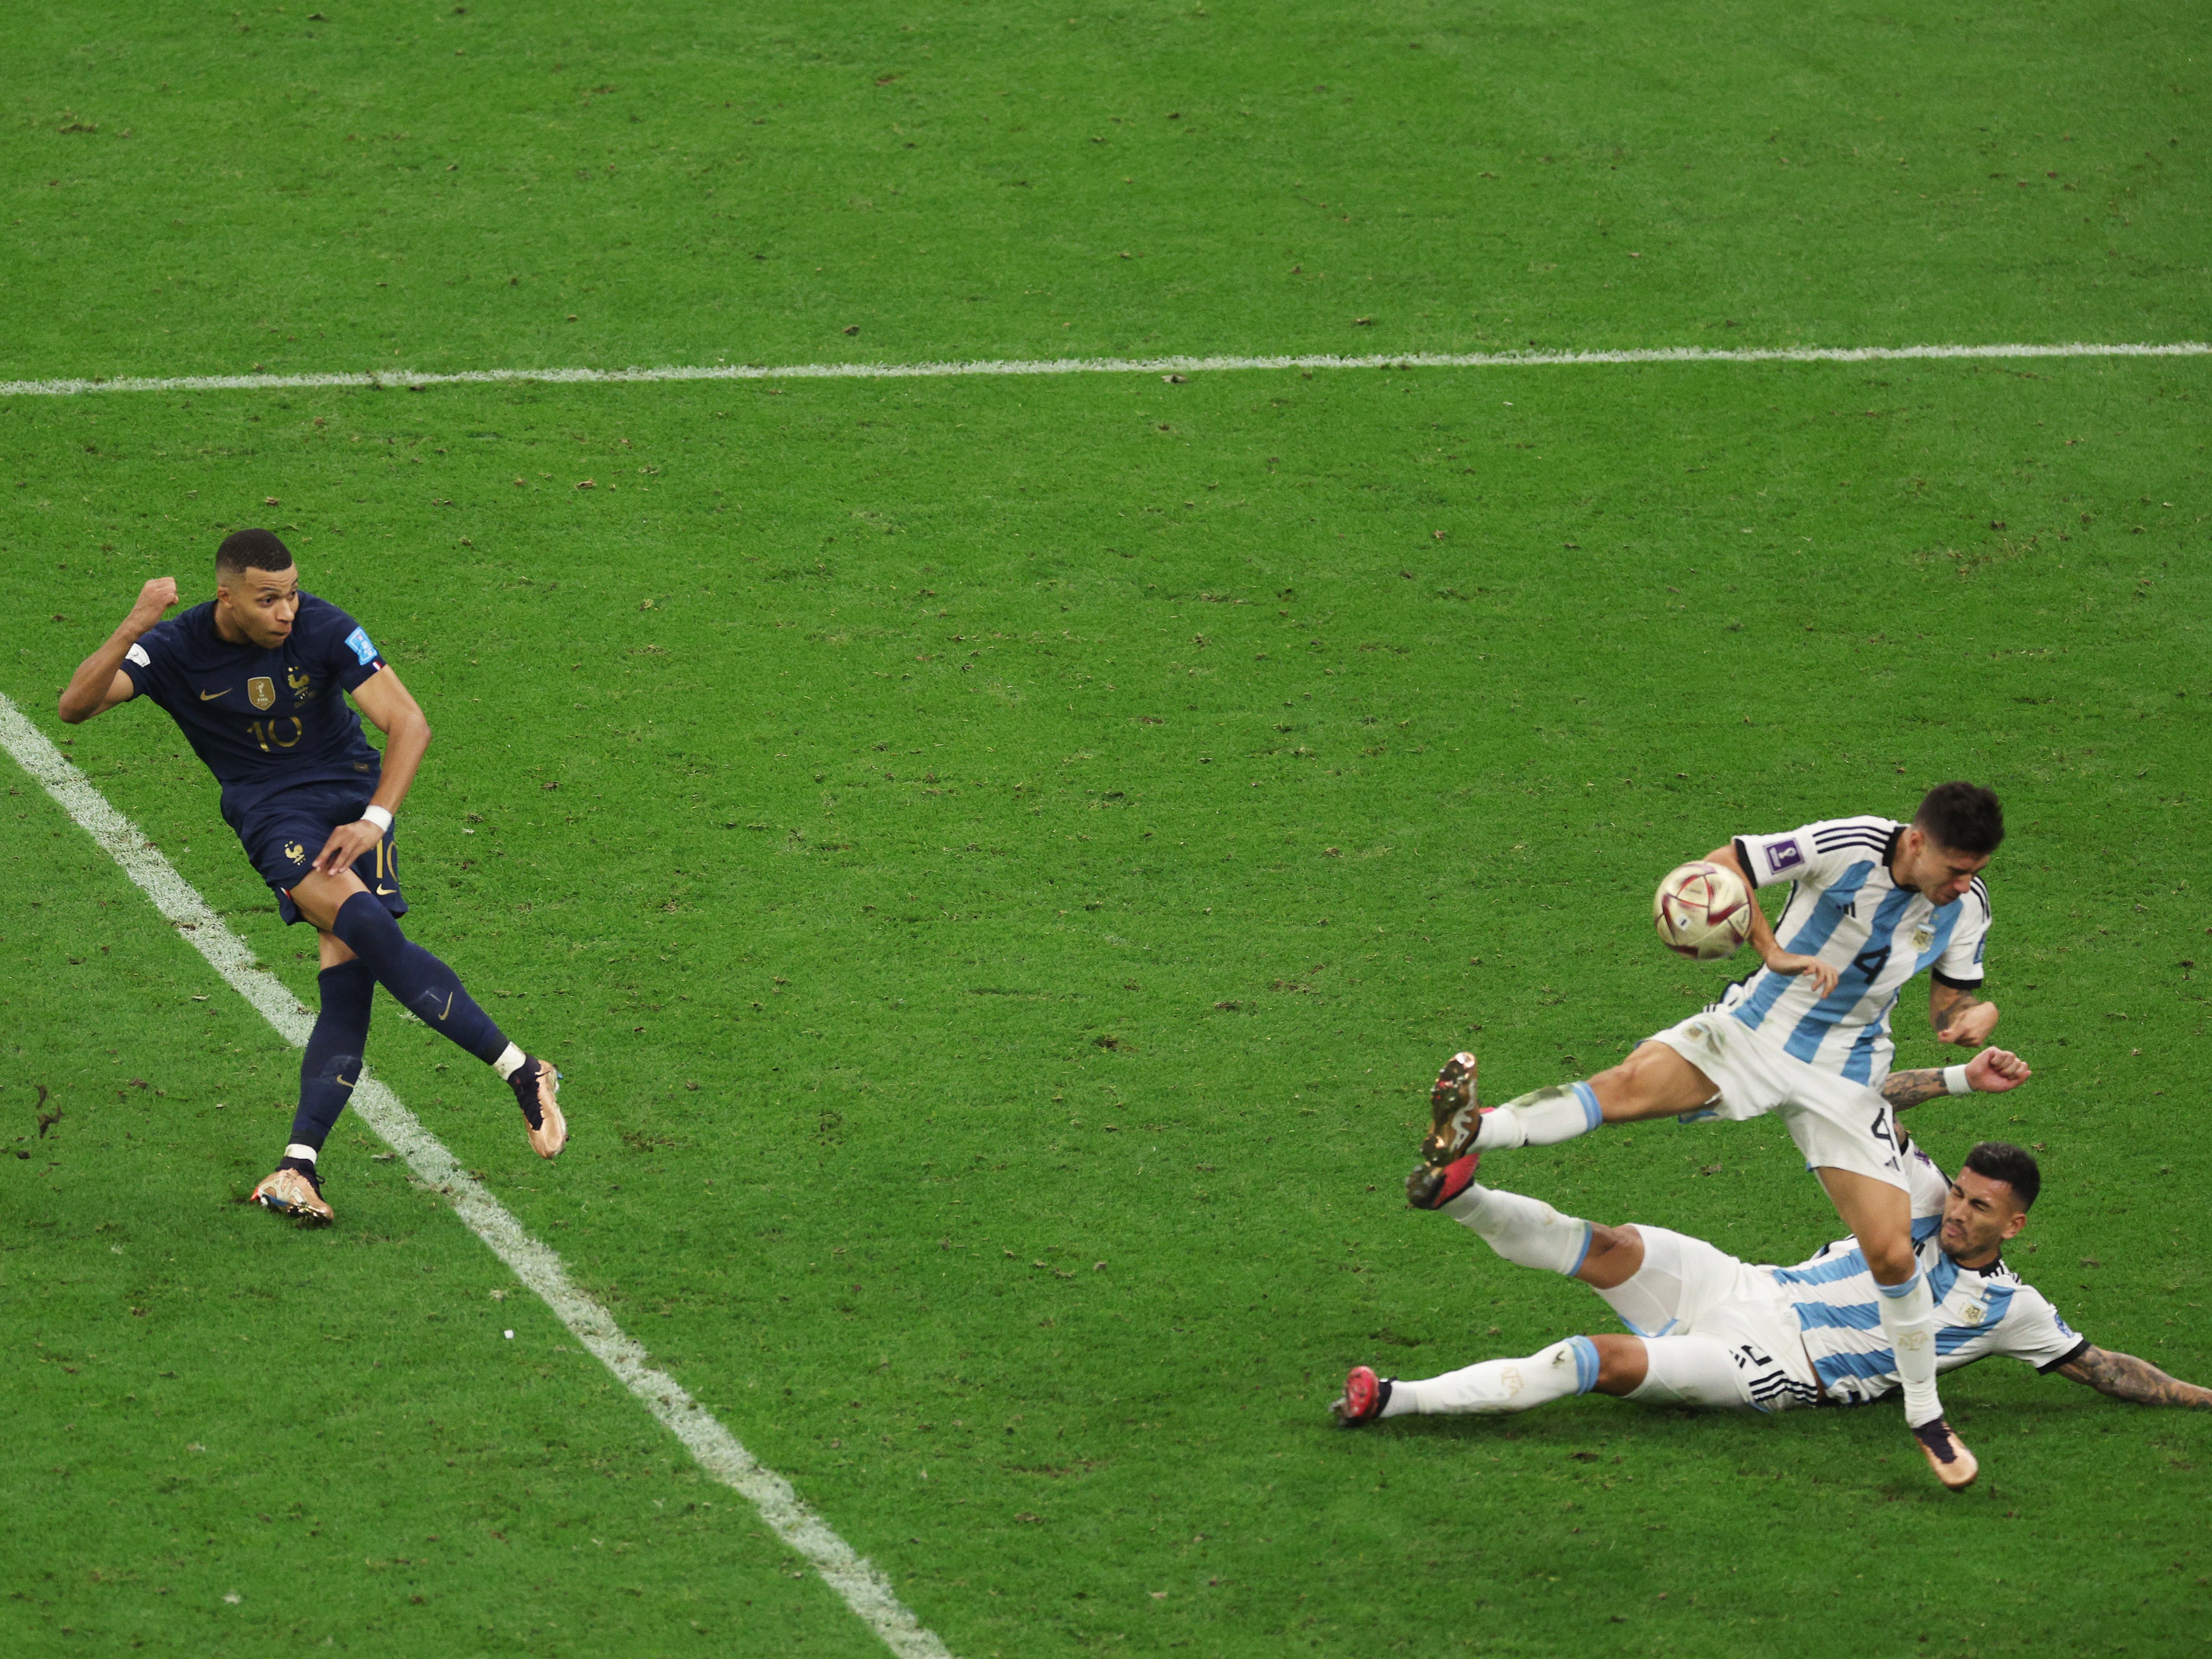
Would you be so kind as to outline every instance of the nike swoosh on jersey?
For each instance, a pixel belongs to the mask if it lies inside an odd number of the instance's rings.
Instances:
[[[204,691],[199,693],[200,700],[211,700],[221,698],[226,695],[230,688],[225,687],[211,692]]]

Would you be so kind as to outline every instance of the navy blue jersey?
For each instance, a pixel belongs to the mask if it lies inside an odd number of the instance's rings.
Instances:
[[[337,607],[302,591],[292,631],[274,649],[225,641],[216,630],[213,602],[201,604],[149,631],[127,651],[123,666],[136,691],[167,711],[222,787],[222,809],[232,824],[269,797],[300,784],[358,784],[366,797],[380,778],[380,758],[362,734],[359,717],[344,696],[385,666],[364,630]]]

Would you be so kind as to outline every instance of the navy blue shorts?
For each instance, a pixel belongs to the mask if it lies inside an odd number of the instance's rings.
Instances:
[[[233,826],[255,870],[276,894],[279,917],[287,926],[302,919],[287,889],[310,873],[313,861],[335,827],[359,820],[373,796],[373,788],[345,784],[318,784],[289,789],[245,810]],[[393,917],[406,914],[407,908],[398,878],[394,829],[386,829],[379,845],[362,855],[351,868]]]

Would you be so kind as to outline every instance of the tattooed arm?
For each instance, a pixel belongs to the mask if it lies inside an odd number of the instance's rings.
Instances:
[[[1891,1072],[1879,1091],[1894,1108],[1901,1111],[1948,1094],[1940,1068],[1928,1068]]]
[[[2212,1412],[2212,1390],[2173,1378],[2144,1360],[2090,1345],[2072,1359],[2056,1368],[2056,1372],[2115,1398],[2154,1406],[2177,1406]]]
[[[2027,1081],[2033,1072],[2024,1061],[2008,1051],[1989,1047],[1966,1064],[1966,1082],[1975,1092],[2002,1093]],[[1895,1109],[1903,1110],[1948,1094],[1941,1069],[1929,1068],[1892,1072],[1880,1091]]]

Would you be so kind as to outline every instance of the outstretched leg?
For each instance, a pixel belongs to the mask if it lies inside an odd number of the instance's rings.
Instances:
[[[1493,1109],[1481,1107],[1476,1098],[1475,1057],[1463,1052],[1447,1063],[1432,1092],[1432,1130],[1422,1147],[1423,1160],[1431,1167],[1447,1164],[1471,1151],[1486,1152],[1528,1145],[1550,1145],[1585,1134],[1601,1124],[1681,1115],[1710,1103],[1718,1090],[1705,1074],[1664,1042],[1646,1041],[1622,1062],[1583,1082],[1556,1085],[1524,1094]]]
[[[1425,1380],[1380,1379],[1367,1367],[1355,1368],[1333,1410],[1342,1426],[1356,1427],[1383,1418],[1415,1414],[1504,1414],[1526,1411],[1571,1395],[1595,1392],[1644,1404],[1740,1409],[1758,1407],[1735,1352],[1719,1338],[1692,1334],[1653,1339],[1611,1333],[1570,1338],[1524,1357],[1489,1360]]]
[[[1500,1257],[1516,1265],[1570,1276],[1591,1286],[1631,1331],[1647,1338],[1662,1336],[1692,1320],[1701,1309],[1735,1295],[1740,1261],[1715,1246],[1667,1229],[1593,1223],[1560,1213],[1538,1199],[1471,1184],[1441,1211],[1481,1236]]]
[[[1592,1286],[1635,1335],[1576,1336],[1526,1357],[1491,1360],[1427,1380],[1389,1380],[1357,1367],[1334,1409],[1346,1427],[1407,1413],[1519,1412],[1571,1394],[1595,1391],[1645,1402],[1741,1406],[1754,1403],[1733,1352],[1717,1339],[1668,1334],[1706,1307],[1735,1293],[1742,1264],[1714,1246],[1663,1229],[1590,1223],[1529,1197],[1485,1187],[1467,1178],[1438,1206],[1513,1264],[1571,1277]]]
[[[556,1101],[557,1072],[511,1042],[471,997],[453,970],[434,955],[406,939],[397,921],[349,869],[307,877],[290,891],[295,904],[310,921],[343,943],[380,984],[427,1025],[494,1068],[511,1086],[526,1119],[532,1147],[544,1157],[556,1156],[566,1141],[566,1125]]]

